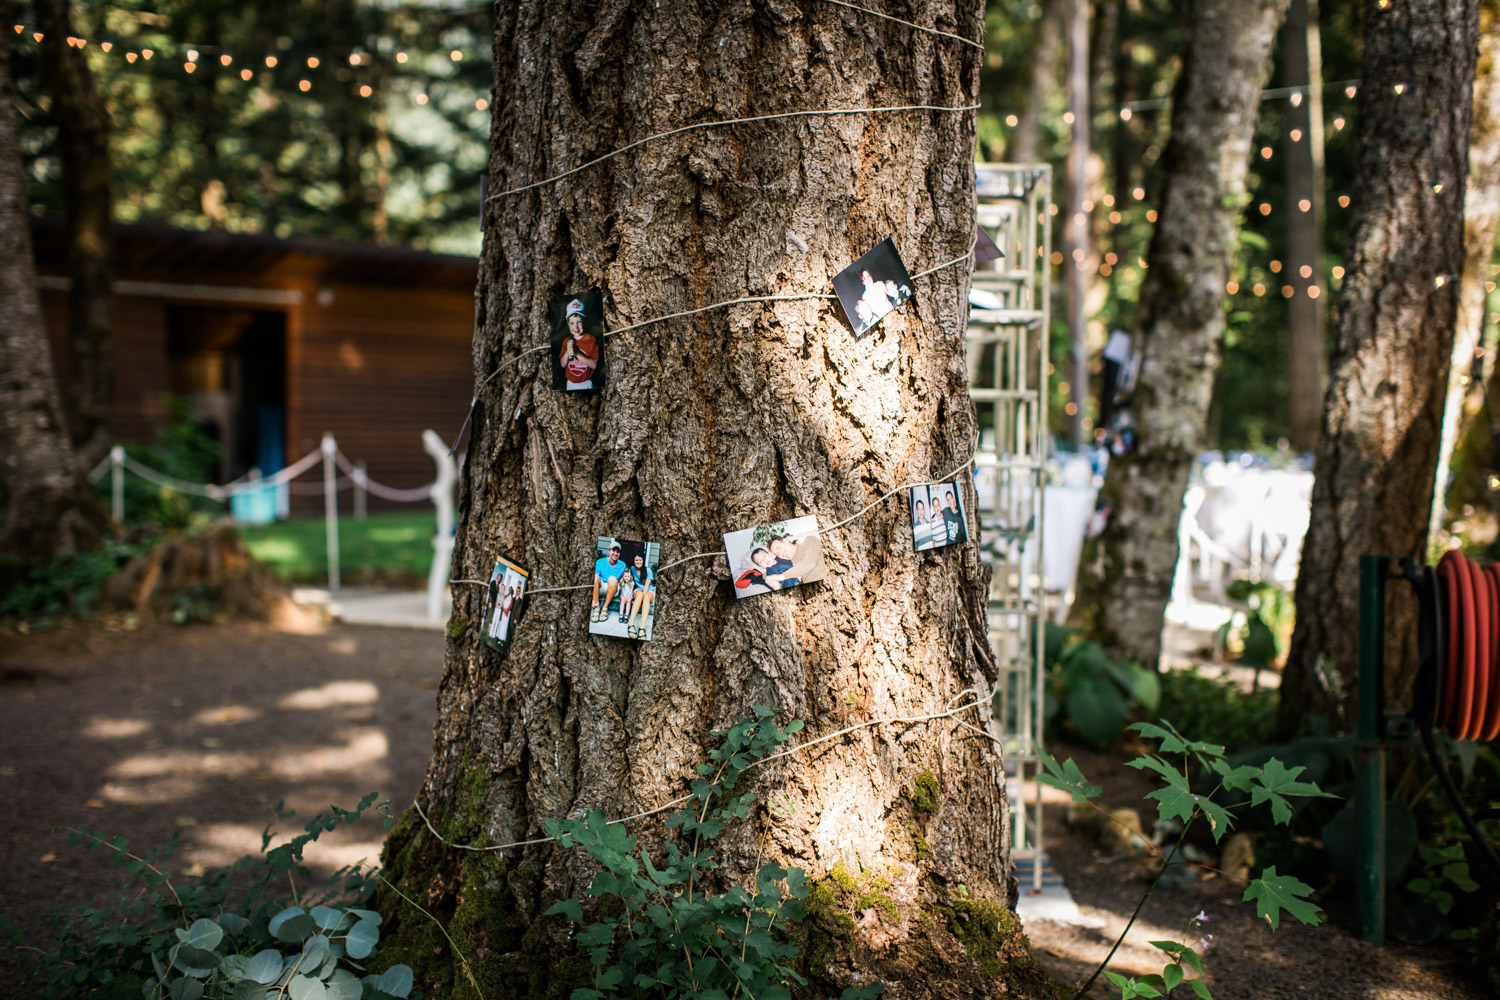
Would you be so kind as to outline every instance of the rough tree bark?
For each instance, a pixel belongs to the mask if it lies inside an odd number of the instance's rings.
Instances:
[[[10,575],[29,561],[88,548],[97,541],[102,512],[74,458],[60,401],[36,285],[26,198],[9,65],[11,31],[0,36],[0,481],[5,503],[4,523],[0,528],[0,588],[8,584]],[[0,24],[12,24],[9,0],[0,0]]]
[[[70,286],[68,295],[67,374],[64,387],[70,437],[78,462],[86,469],[97,465],[111,446],[108,423],[112,412],[114,369],[113,328],[113,199],[108,139],[109,119],[83,50],[67,43],[77,33],[72,23],[68,0],[36,0],[36,24],[43,33],[41,48],[44,74],[52,102],[51,116],[57,125],[67,231]]]
[[[1310,517],[1296,588],[1297,620],[1281,687],[1278,726],[1284,734],[1297,731],[1305,714],[1352,713],[1358,672],[1358,559],[1364,553],[1425,557],[1443,409],[1464,258],[1463,210],[1480,0],[1419,0],[1383,8],[1370,0],[1364,10],[1365,34],[1351,222]],[[1392,657],[1387,691],[1398,704],[1415,668],[1414,657]],[[1386,622],[1391,634],[1415,633],[1412,609],[1403,605]]]
[[[1483,343],[1487,282],[1493,280],[1491,268],[1500,220],[1500,73],[1496,73],[1500,50],[1500,0],[1480,0],[1479,48],[1473,91],[1473,114],[1468,152],[1467,188],[1464,197],[1464,263],[1459,293],[1460,299],[1443,416],[1443,430],[1435,478],[1430,531],[1435,532],[1443,526],[1449,479],[1457,442],[1466,436],[1479,410],[1490,378],[1475,384],[1474,371],[1493,370],[1493,361],[1476,353]],[[1484,462],[1469,471],[1481,484],[1499,467]],[[1495,493],[1485,485],[1470,495]]]
[[[597,288],[605,292],[609,329],[747,296],[829,292],[832,275],[890,234],[915,272],[964,254],[974,233],[972,113],[928,111],[801,118],[697,131],[649,143],[555,183],[489,202],[473,352],[483,387],[463,480],[454,577],[483,580],[501,552],[527,565],[537,588],[586,584],[600,535],[661,541],[663,561],[723,549],[722,532],[811,513],[828,528],[901,484],[943,475],[971,456],[977,431],[963,363],[968,264],[916,279],[916,298],[857,341],[830,300],[742,304],[636,330],[607,340],[608,387],[598,394],[552,392],[544,353],[499,368],[545,340],[548,296]],[[916,555],[899,495],[822,538],[830,578],[783,593],[735,601],[721,556],[664,572],[655,641],[640,644],[588,635],[589,592],[536,593],[505,658],[479,644],[483,587],[458,590],[431,761],[420,799],[437,829],[450,841],[502,844],[541,836],[542,822],[597,808],[622,817],[680,796],[721,729],[763,705],[807,722],[806,739],[867,720],[941,712],[965,689],[988,690],[996,674],[985,635],[986,570],[972,545]],[[979,51],[830,4],[553,1],[497,7],[490,191],[539,180],[654,133],[690,123],[812,109],[976,103]],[[975,732],[945,721],[864,728],[817,753],[787,758],[758,772],[753,790],[785,807],[757,813],[719,840],[723,879],[742,883],[759,859],[798,864],[822,880],[840,864],[863,884],[880,872],[888,901],[808,971],[823,986],[879,975],[897,996],[974,995],[1029,995],[1017,966],[990,977],[996,945],[950,923],[952,894],[1009,904],[1006,806],[999,750]],[[566,927],[539,914],[556,897],[581,897],[593,874],[585,857],[544,844],[478,855],[446,848],[409,812],[385,846],[389,875],[456,933],[488,996],[544,996],[565,986]],[[387,957],[408,956],[436,996],[468,997],[470,985],[426,919],[401,909],[381,945]],[[927,6],[923,21],[970,38],[982,38],[982,2],[960,0]],[[659,816],[630,826],[650,846],[665,836]]]
[[[1246,201],[1245,182],[1260,91],[1269,72],[1271,47],[1287,0],[1205,0],[1193,6],[1191,36],[1174,97],[1170,137],[1163,156],[1161,205],[1138,307],[1134,343],[1144,355],[1133,402],[1139,443],[1136,452],[1112,459],[1102,491],[1112,513],[1103,534],[1084,548],[1073,616],[1114,654],[1155,668],[1159,660],[1163,613],[1169,600],[1178,550],[1178,526],[1191,463],[1206,443],[1206,419],[1221,352],[1227,282],[1237,240],[1238,216]]]
[[[1306,88],[1295,105],[1289,105],[1286,118],[1286,138],[1287,256],[1286,282],[1295,290],[1287,304],[1288,368],[1288,422],[1292,447],[1300,452],[1311,452],[1316,446],[1321,421],[1326,348],[1326,289],[1322,274],[1324,219],[1323,185],[1324,169],[1321,47],[1316,0],[1291,0],[1282,34],[1283,73],[1286,85]]]

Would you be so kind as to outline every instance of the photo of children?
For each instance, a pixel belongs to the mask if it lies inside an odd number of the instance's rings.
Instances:
[[[726,553],[733,576],[733,592],[738,599],[823,580],[828,572],[822,556],[816,516],[806,516],[768,525],[724,534]]]
[[[592,598],[589,633],[648,641],[652,638],[656,613],[655,600],[657,592],[656,573],[659,557],[659,543],[602,537],[597,542],[592,585]]]
[[[549,301],[550,348],[552,359],[552,389],[565,391],[584,391],[603,388],[605,375],[603,354],[604,348],[603,298],[598,291],[570,295],[552,296]]]
[[[912,281],[891,238],[887,238],[833,278],[833,286],[856,337],[863,335],[895,308],[908,300],[912,294]]]
[[[964,542],[968,539],[966,515],[963,508],[959,483],[955,481],[915,487],[911,490],[910,503],[913,543],[915,551],[925,551]]]
[[[484,643],[502,654],[507,650],[516,625],[522,613],[529,572],[518,564],[501,555],[489,579],[485,605],[481,620],[482,626],[481,638]]]

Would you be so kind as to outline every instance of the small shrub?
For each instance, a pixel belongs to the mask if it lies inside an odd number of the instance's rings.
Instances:
[[[351,1000],[407,997],[412,987],[412,970],[399,964],[373,976],[360,963],[372,956],[379,937],[380,914],[357,906],[372,890],[374,877],[356,868],[343,868],[319,889],[297,893],[294,878],[311,878],[302,861],[304,849],[323,833],[357,822],[377,797],[371,793],[352,811],[332,807],[331,814],[316,816],[289,842],[270,849],[271,831],[263,834],[262,854],[246,856],[230,866],[211,871],[192,885],[175,885],[166,867],[177,846],[175,839],[143,856],[130,853],[127,840],[99,831],[74,830],[69,841],[90,851],[107,850],[130,879],[106,902],[55,907],[44,920],[46,947],[26,947],[14,925],[1,928],[21,955],[21,983],[48,1000],[85,996],[143,997],[147,1000],[264,1000],[268,998]],[[391,824],[387,802],[377,807]],[[278,808],[279,819],[293,815]]]
[[[1196,732],[1204,739],[1224,746],[1230,754],[1268,743],[1274,731],[1277,697],[1274,689],[1245,693],[1231,679],[1206,677],[1195,665],[1185,669],[1164,671],[1160,678],[1162,687],[1159,711],[1164,718],[1193,718]]]
[[[1087,743],[1100,748],[1110,745],[1120,737],[1132,713],[1139,711],[1154,713],[1160,702],[1160,681],[1155,673],[1132,661],[1111,659],[1098,643],[1084,640],[1081,630],[1065,628],[1048,623],[1046,627],[1044,655],[1047,677],[1046,700],[1046,719],[1049,730],[1065,722]]]

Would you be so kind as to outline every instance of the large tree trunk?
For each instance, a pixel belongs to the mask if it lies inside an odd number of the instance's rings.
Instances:
[[[832,301],[752,302],[650,326],[607,340],[608,386],[598,394],[552,392],[546,354],[515,358],[544,341],[549,295],[602,289],[609,329],[748,296],[829,293],[831,276],[891,234],[914,273],[964,254],[974,235],[972,112],[923,111],[803,118],[701,130],[648,143],[555,183],[492,199],[487,209],[474,352],[483,387],[463,481],[454,577],[484,580],[501,552],[530,568],[536,592],[505,657],[479,643],[483,587],[458,591],[432,758],[420,801],[446,839],[498,845],[542,836],[543,822],[596,808],[623,817],[681,796],[722,729],[764,704],[814,738],[863,721],[943,712],[964,690],[988,691],[994,677],[984,614],[987,572],[972,544],[915,555],[902,496],[880,503],[838,530],[826,530],[903,483],[934,479],[971,457],[977,431],[964,372],[967,262],[916,280],[916,298],[857,341]],[[831,5],[551,2],[497,6],[491,192],[533,182],[665,129],[692,123],[814,109],[975,103],[980,53],[964,45]],[[799,865],[821,880],[839,867],[894,902],[808,968],[816,982],[849,981],[854,952],[900,996],[999,995],[1007,988],[954,941],[950,892],[1008,904],[1005,785],[997,746],[950,720],[872,726],[756,773],[757,811],[719,840],[722,881],[742,885],[760,858]],[[477,855],[445,847],[410,813],[387,842],[388,874],[455,930],[481,983],[533,977],[517,994],[543,996],[570,941],[561,920],[539,916],[552,899],[582,896],[594,872],[586,858],[548,843]],[[723,548],[722,532],[816,513],[830,572],[826,582],[736,601],[721,556],[664,572],[655,641],[640,643],[588,635],[590,591],[544,591],[589,582],[598,537],[608,535],[662,542],[662,562]],[[467,997],[470,987],[424,919],[404,909],[381,943],[387,956],[410,955],[435,996]],[[932,4],[922,19],[970,38],[982,37],[981,2]],[[655,850],[667,834],[659,816],[629,826]]]
[[[1352,712],[1358,671],[1358,559],[1366,553],[1424,557],[1464,252],[1463,209],[1480,0],[1417,0],[1384,8],[1372,0],[1365,5],[1364,60],[1359,95],[1359,137],[1345,268],[1309,524],[1296,587],[1297,620],[1281,690],[1279,728],[1294,733],[1306,714],[1334,715],[1340,708]],[[1388,690],[1395,701],[1409,685],[1415,657],[1395,658]],[[1391,634],[1415,633],[1411,609],[1403,606],[1386,621]]]
[[[1111,651],[1155,669],[1159,659],[1163,614],[1169,599],[1178,550],[1178,527],[1191,464],[1206,444],[1207,415],[1221,351],[1227,282],[1235,248],[1259,93],[1269,72],[1271,47],[1287,0],[1204,0],[1194,6],[1191,37],[1174,97],[1170,138],[1163,156],[1160,216],[1148,254],[1148,271],[1140,294],[1134,342],[1144,356],[1133,401],[1138,449],[1111,460],[1102,493],[1112,512],[1104,532],[1084,549],[1074,616]]]
[[[1326,316],[1322,263],[1324,240],[1323,168],[1324,164],[1321,49],[1316,0],[1291,0],[1282,40],[1285,85],[1305,88],[1287,110],[1286,131],[1287,264],[1286,281],[1295,291],[1287,304],[1288,370],[1288,420],[1291,444],[1298,452],[1311,452],[1316,446],[1322,411]]]
[[[70,438],[80,464],[90,469],[104,457],[110,445],[109,422],[112,410],[114,371],[113,326],[113,203],[108,138],[109,118],[82,49],[72,47],[66,40],[76,35],[67,0],[36,0],[36,21],[43,34],[41,48],[45,77],[53,102],[51,115],[57,125],[67,231],[69,272],[66,400]]]
[[[1464,263],[1459,293],[1460,299],[1443,416],[1443,432],[1436,471],[1430,529],[1433,533],[1443,526],[1449,478],[1456,442],[1466,435],[1484,397],[1483,384],[1475,384],[1474,372],[1494,368],[1476,353],[1483,343],[1487,289],[1500,221],[1500,71],[1500,0],[1480,0],[1479,56],[1476,63],[1466,192],[1464,198]],[[1470,468],[1470,477],[1485,485],[1469,495],[1495,494],[1484,482],[1497,467]]]
[[[11,31],[0,32],[0,480],[5,502],[4,524],[0,526],[0,589],[8,584],[12,573],[29,561],[88,548],[97,541],[102,512],[87,485],[70,446],[36,286],[26,198],[9,65]],[[0,0],[0,24],[12,24],[9,0]]]
[[[1006,158],[1013,163],[1032,163],[1047,159],[1041,150],[1042,128],[1041,117],[1058,88],[1061,75],[1064,33],[1066,22],[1075,0],[1043,0],[1035,30],[1037,39],[1031,48],[1030,83],[1017,125],[1012,131],[1006,147]]]

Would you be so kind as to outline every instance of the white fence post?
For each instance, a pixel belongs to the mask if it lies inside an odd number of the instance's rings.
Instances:
[[[335,458],[337,446],[332,433],[325,432],[321,444],[323,458],[325,514],[328,563],[328,583],[331,593],[340,590],[337,512],[337,492]]]
[[[367,520],[367,485],[368,478],[366,463],[361,459],[354,464],[354,473],[351,477],[353,485],[353,515],[355,520],[362,521]]]
[[[116,524],[123,525],[124,513],[124,460],[125,454],[123,446],[118,444],[111,447],[109,456],[111,464],[112,490],[112,514]]]
[[[445,441],[435,432],[429,429],[422,432],[423,447],[433,458],[437,466],[435,478],[430,488],[430,495],[436,507],[437,525],[433,539],[434,555],[429,574],[427,601],[427,616],[433,621],[440,617],[442,596],[448,582],[454,539],[453,535],[454,515],[453,488],[456,478],[456,464]]]

